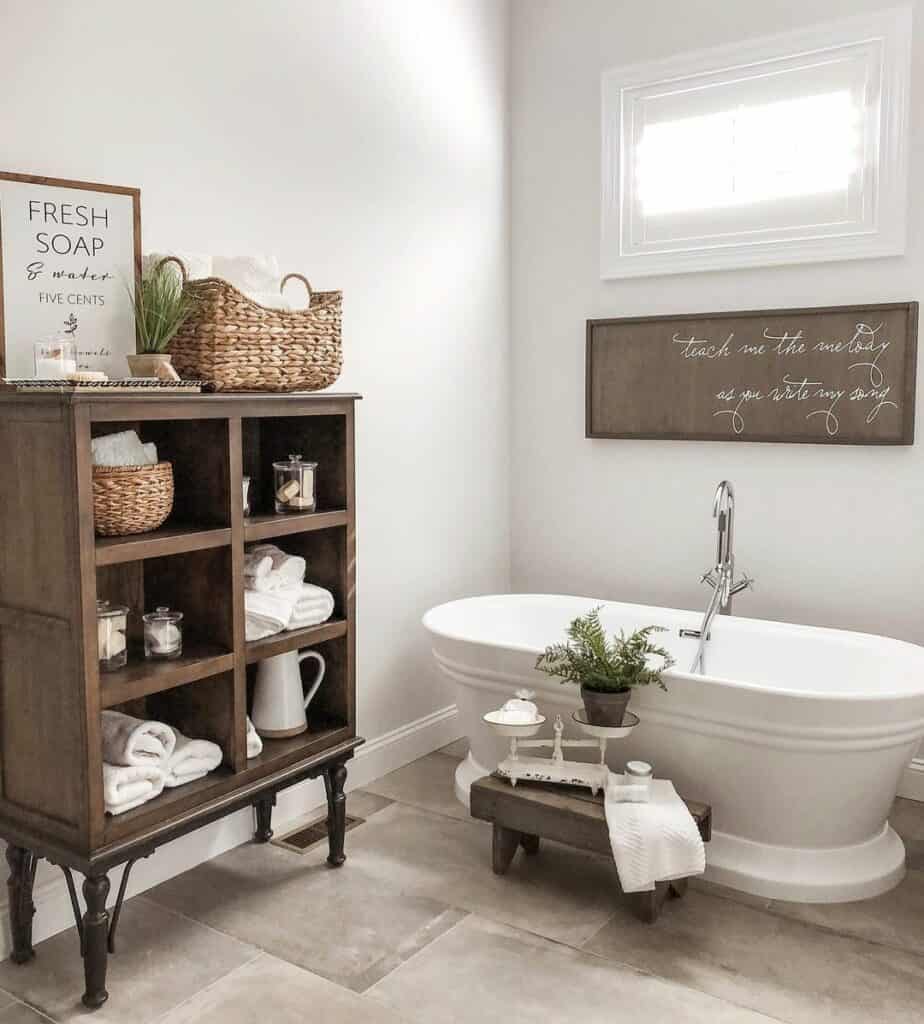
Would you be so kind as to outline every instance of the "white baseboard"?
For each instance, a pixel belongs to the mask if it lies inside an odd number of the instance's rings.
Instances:
[[[906,769],[900,784],[898,795],[913,800],[924,802],[924,758],[915,758]]]
[[[449,705],[369,741],[359,748],[349,764],[347,790],[360,788],[426,754],[446,745],[459,737],[458,714],[456,705]],[[161,847],[152,857],[137,863],[133,869],[127,891],[128,896],[133,896],[252,839],[254,822],[252,809],[246,808]],[[33,897],[36,908],[33,937],[36,943],[72,926],[74,922],[66,886],[59,870],[42,861],[39,865]],[[282,832],[289,822],[306,815],[326,802],[323,781],[315,778],[279,792],[273,818],[273,829]],[[6,894],[4,890],[0,902],[0,960],[8,957],[11,950]],[[110,900],[112,904],[118,888],[119,868],[113,871]]]

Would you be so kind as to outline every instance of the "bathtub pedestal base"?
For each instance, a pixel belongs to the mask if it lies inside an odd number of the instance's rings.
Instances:
[[[905,874],[905,850],[901,839],[887,823],[881,833],[868,841],[850,846],[820,849],[784,847],[755,842],[719,831],[713,831],[713,841],[707,849],[706,880],[764,898],[810,903],[834,903],[868,899],[889,891],[901,882]]]

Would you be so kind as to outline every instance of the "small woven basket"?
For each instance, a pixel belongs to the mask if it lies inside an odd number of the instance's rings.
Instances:
[[[174,488],[172,464],[168,462],[159,462],[152,466],[93,467],[93,495],[95,530],[98,535],[116,537],[148,532],[157,529],[169,516],[173,506]]]
[[[281,280],[280,293],[290,278],[300,279],[309,292],[309,307],[299,310],[283,310],[266,307],[249,298],[228,282],[216,277],[189,280],[182,260],[169,256],[157,265],[174,262],[180,269],[184,290],[193,300],[194,308],[168,346],[174,367],[181,376],[211,381],[217,391],[233,392],[250,391],[275,392],[312,391],[329,386],[338,379],[342,365],[341,328],[342,291],[313,292],[307,279],[300,274],[288,274]]]

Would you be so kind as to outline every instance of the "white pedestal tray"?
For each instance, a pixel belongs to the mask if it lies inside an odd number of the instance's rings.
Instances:
[[[555,716],[553,739],[532,739],[546,721],[545,716],[539,715],[535,722],[528,724],[511,724],[499,719],[498,712],[490,712],[482,718],[497,734],[510,738],[510,754],[497,766],[497,774],[509,779],[514,787],[519,780],[527,780],[589,787],[593,795],[604,789],[607,781],[606,749],[608,740],[626,738],[639,723],[639,717],[631,712],[625,712],[623,725],[619,727],[608,727],[593,725],[586,721],[586,711],[582,708],[571,713],[572,720],[589,739],[562,740],[563,726],[561,715]],[[599,748],[600,756],[598,764],[564,760],[563,748]],[[522,748],[552,748],[551,756],[519,756]]]

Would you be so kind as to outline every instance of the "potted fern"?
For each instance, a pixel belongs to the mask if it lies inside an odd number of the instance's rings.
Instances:
[[[537,660],[536,668],[565,682],[578,683],[589,724],[616,727],[621,726],[633,688],[655,684],[666,690],[661,674],[674,664],[674,660],[666,649],[652,642],[652,633],[665,631],[664,627],[652,625],[638,630],[628,636],[621,630],[619,635],[608,639],[600,619],[600,607],[572,621],[567,631],[567,641],[549,646]],[[654,669],[648,662],[651,657],[661,658],[661,665]]]
[[[139,353],[127,357],[132,375],[139,377],[164,377],[177,379],[177,375],[171,365],[171,357],[165,350],[194,307],[193,300],[184,292],[181,278],[169,265],[161,263],[148,273],[134,290],[133,302]]]

